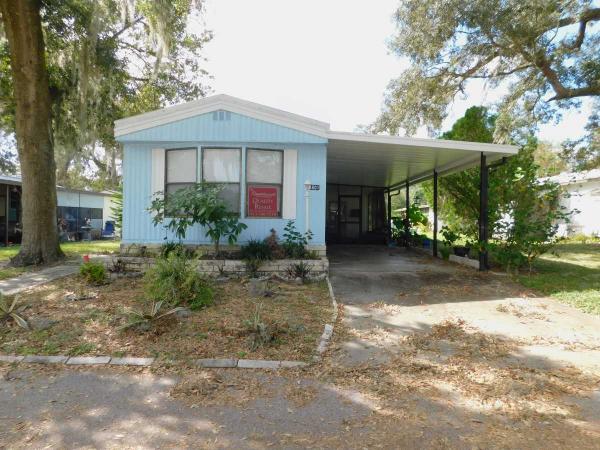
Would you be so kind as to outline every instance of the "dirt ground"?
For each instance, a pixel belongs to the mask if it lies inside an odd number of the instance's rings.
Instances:
[[[178,361],[202,358],[239,358],[289,360],[311,360],[324,326],[331,314],[331,304],[326,284],[322,282],[301,285],[273,280],[264,283],[260,289],[251,290],[246,279],[234,280],[214,284],[215,299],[212,305],[197,311],[191,311],[181,318],[170,317],[158,326],[146,332],[121,329],[131,311],[147,310],[150,306],[144,300],[143,280],[138,278],[121,278],[102,286],[90,286],[76,275],[44,285],[19,295],[19,301],[28,307],[23,314],[33,321],[42,319],[56,322],[49,329],[29,331],[16,327],[0,328],[0,354],[31,354],[96,355],[156,357],[163,361]],[[273,343],[267,346],[253,346],[251,331],[247,322],[253,320],[257,310],[261,321],[272,331]],[[75,295],[84,299],[71,301],[69,295]]]
[[[383,249],[339,248],[331,252],[331,278],[338,301],[342,304],[332,346],[321,363],[305,368],[274,373],[236,370],[142,369],[55,369],[0,365],[0,440],[6,448],[39,448],[49,446],[64,448],[386,448],[600,448],[600,319],[527,292],[500,276],[481,274],[422,256]]]

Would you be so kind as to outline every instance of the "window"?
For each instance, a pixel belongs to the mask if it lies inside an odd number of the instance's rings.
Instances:
[[[165,151],[166,158],[165,193],[168,194],[176,191],[180,189],[191,187],[195,184],[197,179],[196,172],[196,166],[197,151],[194,147],[193,149],[169,149]]]
[[[240,187],[241,165],[241,150],[232,148],[202,148],[202,167],[203,181],[207,183],[213,183],[221,185],[223,189],[219,192],[219,196],[229,207],[230,211],[240,213]]]
[[[247,167],[246,168],[247,184],[246,193],[247,217],[281,217],[281,200],[283,177],[283,151],[277,150],[267,150],[249,149],[246,156]]]

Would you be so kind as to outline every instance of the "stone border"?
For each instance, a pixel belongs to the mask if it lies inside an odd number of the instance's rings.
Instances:
[[[317,347],[317,353],[312,360],[318,361],[322,359],[322,354],[326,351],[334,331],[334,326],[337,320],[338,312],[338,306],[330,280],[327,276],[326,281],[328,286],[329,294],[331,299],[333,311],[331,319],[331,323],[325,324],[324,329]]]
[[[287,270],[295,265],[302,263],[309,266],[311,271],[309,278],[317,280],[323,279],[327,276],[329,269],[329,261],[327,257],[323,256],[318,259],[276,259],[262,262],[258,268],[257,272],[261,275],[275,274],[286,279]],[[248,271],[246,264],[243,260],[221,259],[199,259],[194,261],[197,271],[204,275],[212,277],[230,276],[237,277],[246,275]],[[116,261],[121,261],[131,269],[136,272],[143,272],[155,264],[155,257],[142,257],[122,255],[115,255],[109,260],[105,261],[105,265],[109,271]]]
[[[478,270],[479,268],[479,259],[472,259],[468,257],[460,257],[453,254],[450,254],[448,259],[446,261],[438,250],[438,258],[444,261],[452,262],[460,265]],[[432,251],[430,250],[418,247],[410,247],[410,250],[413,250],[421,254],[424,254],[433,257]]]
[[[25,356],[9,355],[0,355],[0,362],[11,363],[59,364],[70,365],[94,366],[105,365],[126,366],[149,367],[155,363],[155,358],[126,357],[94,356],[75,356],[71,357],[62,355],[29,355]],[[308,363],[299,361],[286,361],[239,359],[199,359],[194,361],[194,365],[203,368],[228,368],[251,369],[273,369],[303,367],[308,365]]]

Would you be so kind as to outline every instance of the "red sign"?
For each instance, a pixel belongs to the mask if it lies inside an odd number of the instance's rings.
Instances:
[[[262,186],[248,186],[248,216],[253,217],[278,217],[279,213],[278,208],[278,187]]]

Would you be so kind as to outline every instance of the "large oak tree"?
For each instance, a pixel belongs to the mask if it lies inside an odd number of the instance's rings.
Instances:
[[[23,232],[21,249],[13,262],[18,265],[36,264],[55,261],[62,255],[58,242],[56,212],[55,164],[52,137],[50,96],[44,44],[40,13],[40,2],[35,0],[0,0],[0,7],[6,35],[9,44],[15,103],[15,127],[22,179]]]
[[[4,75],[0,84],[0,126],[4,132],[15,132],[23,182],[23,245],[13,264],[35,264],[51,262],[61,257],[56,230],[55,156],[58,155],[60,182],[69,182],[69,169],[76,165],[84,172],[92,164],[116,185],[116,164],[119,148],[113,138],[113,120],[128,114],[154,109],[170,102],[189,99],[204,95],[205,89],[200,80],[205,73],[199,66],[202,60],[199,53],[210,34],[195,35],[187,30],[189,16],[201,11],[202,3],[197,0],[156,1],[152,0],[0,0],[0,72]]]
[[[463,91],[471,80],[482,79],[491,87],[503,86],[507,93],[499,103],[495,134],[496,141],[507,140],[514,129],[554,119],[565,109],[579,106],[582,98],[600,98],[600,61],[598,49],[600,45],[600,9],[595,2],[588,0],[469,0],[402,0],[395,15],[397,31],[390,44],[391,51],[410,60],[411,67],[390,83],[386,95],[384,111],[375,126],[377,130],[396,134],[402,129],[411,134],[420,126],[426,125],[433,130],[438,130],[446,116],[447,106]]]

